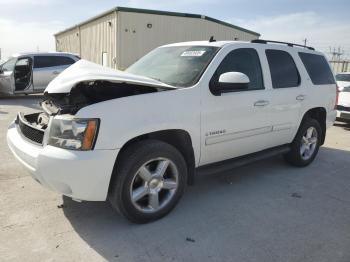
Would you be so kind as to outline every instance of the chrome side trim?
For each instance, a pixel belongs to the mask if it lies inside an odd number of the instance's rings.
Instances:
[[[290,123],[283,123],[285,124],[281,124],[273,126],[273,131],[278,131],[287,130],[292,128],[292,124]]]
[[[267,126],[265,127],[264,127],[253,129],[242,131],[235,132],[231,133],[228,133],[221,135],[206,138],[205,143],[207,145],[208,145],[225,142],[229,141],[248,137],[267,133],[272,132],[273,128],[272,126]]]

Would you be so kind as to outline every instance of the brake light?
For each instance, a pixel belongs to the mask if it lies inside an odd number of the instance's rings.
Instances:
[[[336,87],[336,97],[334,109],[336,109],[336,108],[338,104],[340,90],[337,84]]]

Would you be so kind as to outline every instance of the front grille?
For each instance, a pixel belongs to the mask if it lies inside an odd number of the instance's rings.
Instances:
[[[24,116],[20,113],[17,115],[16,122],[21,134],[28,139],[36,143],[41,144],[43,143],[44,131],[37,128],[33,127],[25,120]]]
[[[350,113],[350,107],[340,106],[342,105],[337,105],[336,108],[337,110],[342,111],[349,111]]]

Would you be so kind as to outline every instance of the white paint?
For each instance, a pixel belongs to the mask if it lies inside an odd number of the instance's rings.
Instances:
[[[78,111],[75,118],[98,118],[101,122],[95,148],[91,151],[71,151],[50,146],[36,147],[21,137],[13,125],[9,128],[7,137],[9,146],[19,160],[29,169],[35,177],[48,187],[71,197],[83,200],[106,200],[109,182],[118,152],[130,139],[152,132],[170,129],[184,130],[190,135],[194,152],[196,167],[252,153],[276,146],[292,142],[305,112],[312,108],[323,107],[327,112],[326,124],[328,128],[335,120],[335,85],[313,86],[297,53],[298,51],[319,54],[319,52],[298,48],[293,48],[282,45],[258,44],[239,42],[199,42],[200,45],[216,45],[222,47],[210,64],[197,84],[188,88],[176,89],[154,80],[109,69],[83,60],[77,63],[64,72],[51,83],[46,91],[53,93],[69,92],[73,86],[80,82],[99,79],[109,81],[124,82],[171,88],[169,91],[157,92],[114,99],[87,106]],[[215,97],[209,90],[209,82],[214,72],[228,53],[239,48],[255,48],[258,53],[262,68],[265,89],[226,93]],[[299,71],[301,79],[300,87],[273,89],[265,52],[267,48],[279,49],[290,53],[294,59]],[[263,106],[253,106],[259,100],[269,101]],[[302,101],[295,98],[303,94],[306,98]],[[177,45],[189,45],[189,43],[178,43]],[[214,134],[212,138],[208,139],[209,134]]]
[[[157,87],[173,88],[173,87],[150,78],[139,76],[105,67],[82,59],[77,62],[68,68],[59,75],[52,81],[50,83],[45,90],[45,92],[52,93],[68,93],[77,83],[85,81],[101,80],[105,80],[115,82],[123,82],[137,84],[144,84]]]

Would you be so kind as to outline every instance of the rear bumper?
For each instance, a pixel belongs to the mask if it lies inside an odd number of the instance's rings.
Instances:
[[[332,126],[333,126],[334,122],[336,118],[337,112],[336,110],[333,110],[327,113],[326,124],[326,128],[328,128]]]
[[[106,200],[111,177],[118,150],[105,150],[77,151],[67,150],[51,146],[44,146],[36,145],[24,139],[18,131],[14,123],[8,128],[7,137],[8,145],[14,155],[28,170],[34,179],[44,186],[50,189],[70,197],[81,200],[96,201],[102,201]]]
[[[337,116],[336,114],[337,119],[346,120],[350,121],[350,111],[345,111],[337,110]]]

